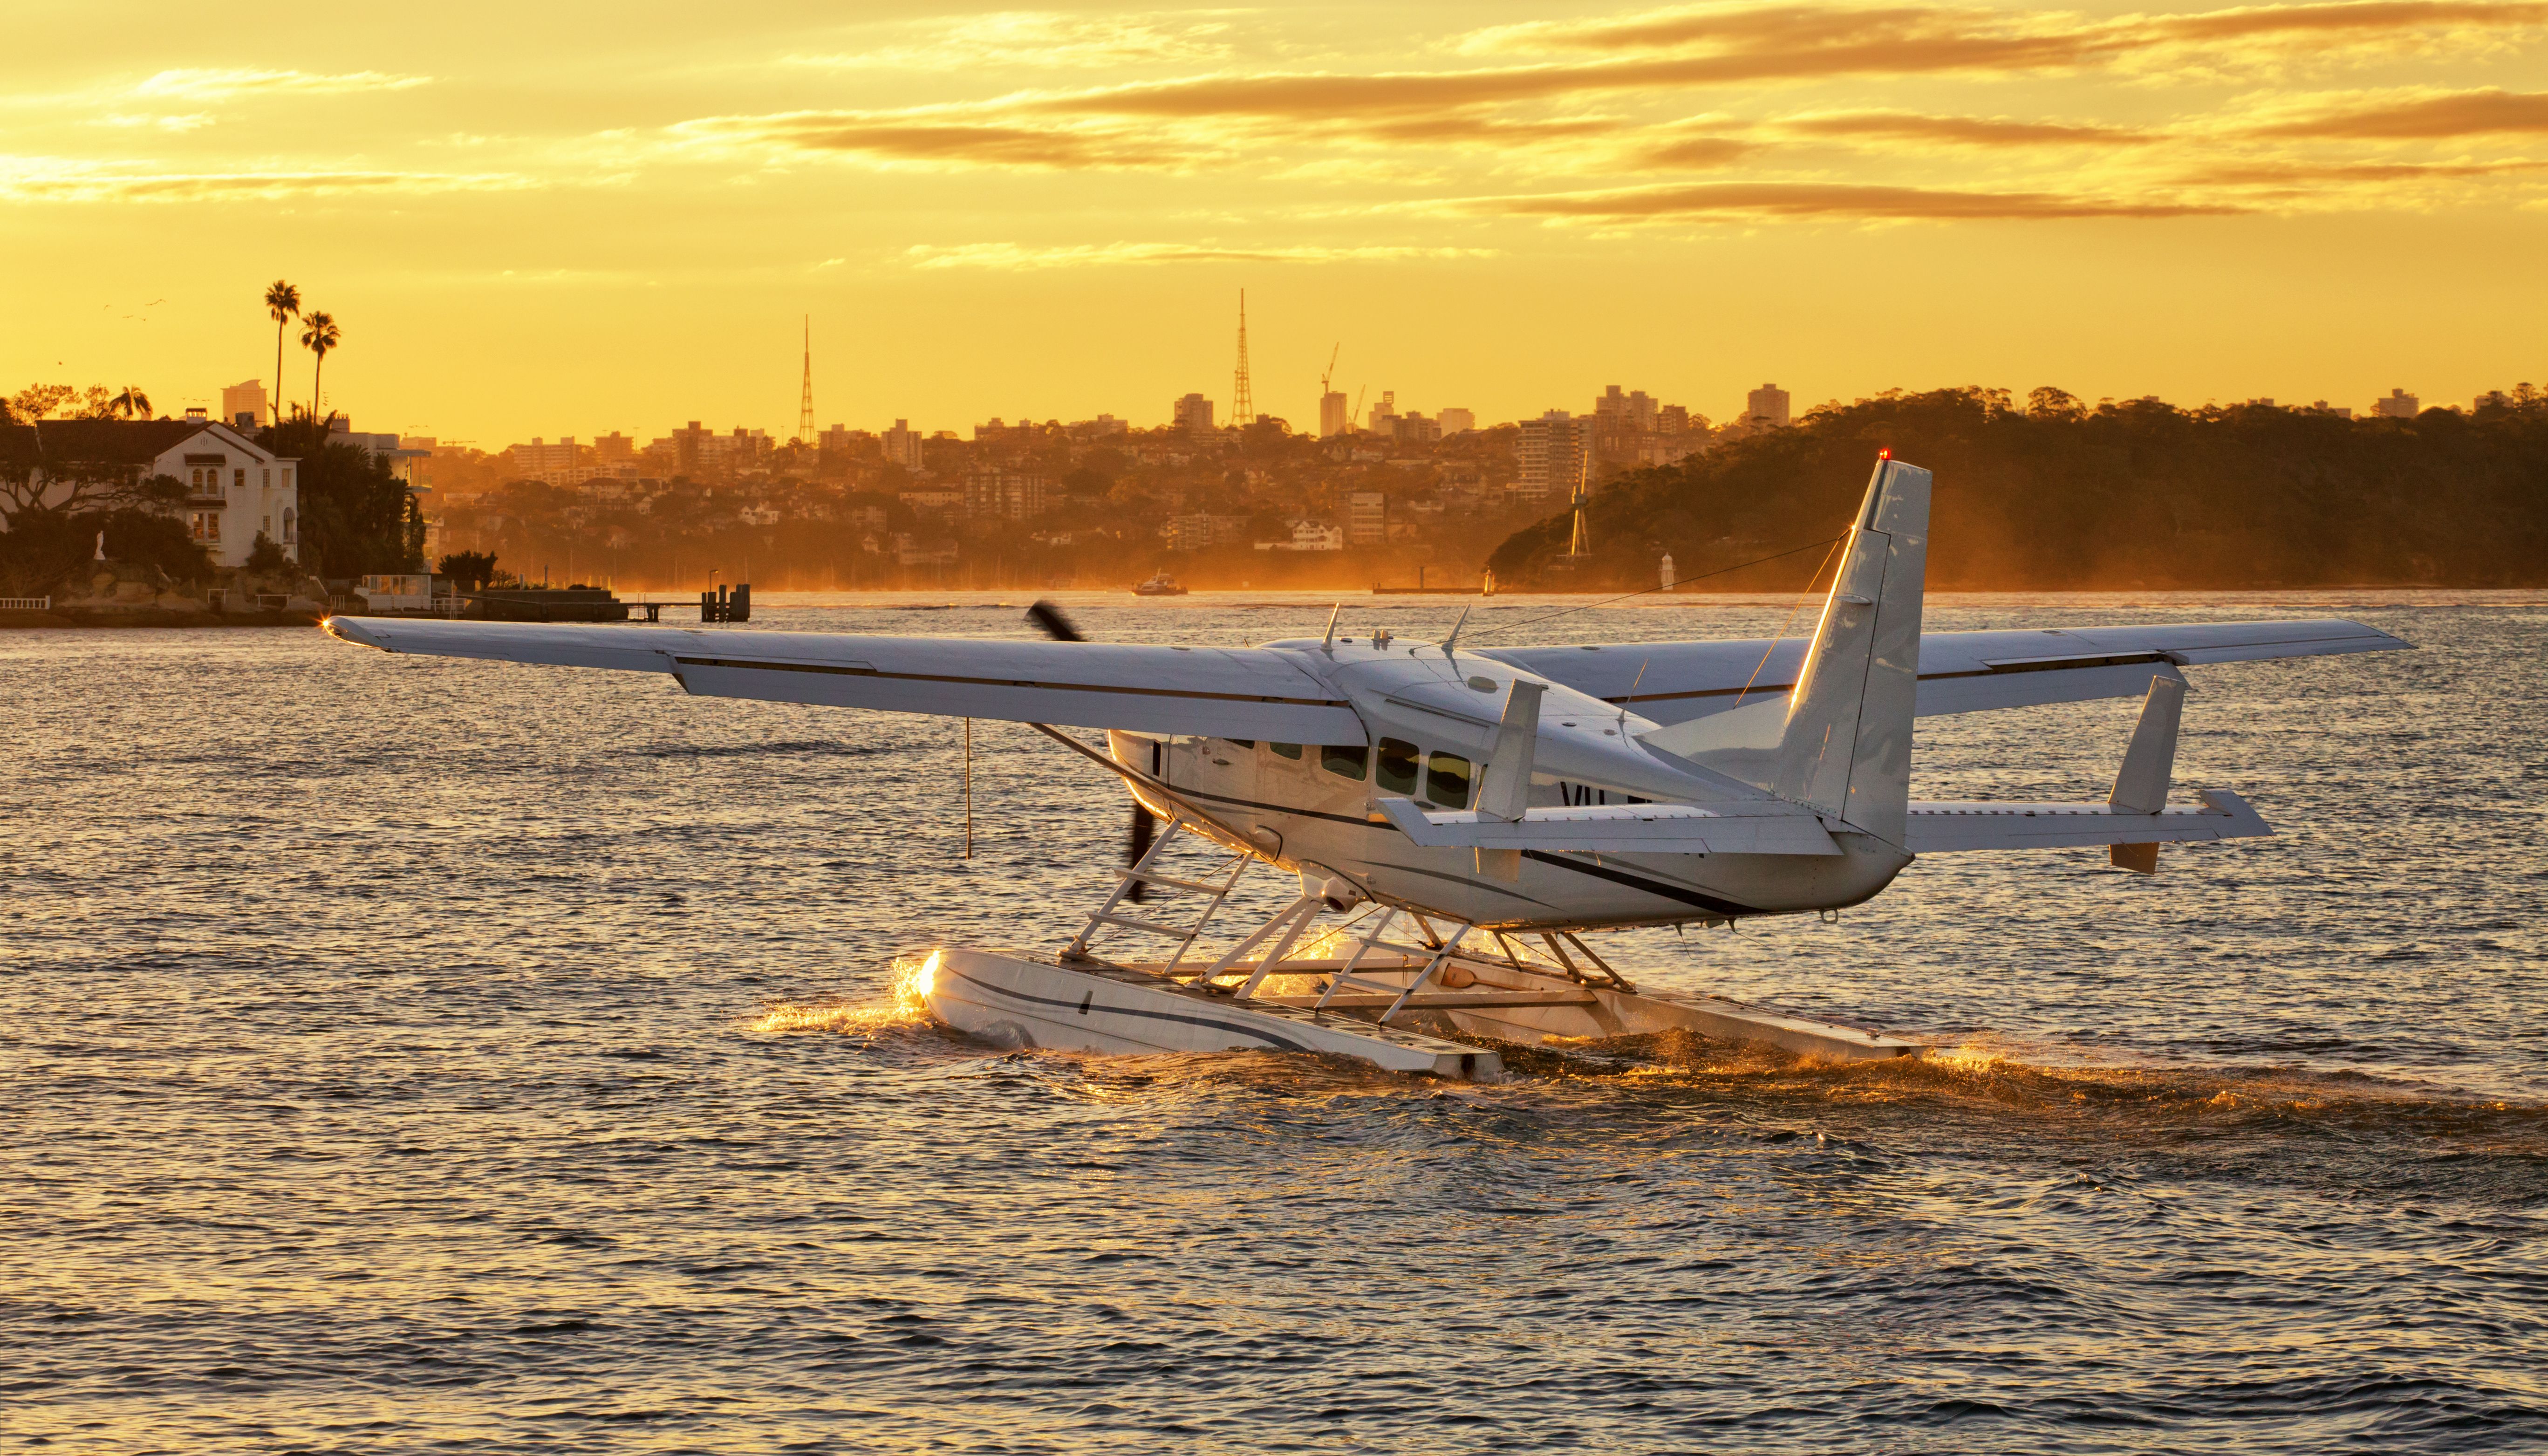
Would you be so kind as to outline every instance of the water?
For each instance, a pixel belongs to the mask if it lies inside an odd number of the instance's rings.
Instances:
[[[2097,852],[1933,859],[1843,921],[1608,937],[1606,955],[1640,981],[1778,1001],[1944,1037],[1956,1049],[1925,1064],[1813,1069],[1684,1041],[1518,1054],[1507,1084],[1447,1085],[1275,1054],[1143,1059],[1002,1053],[937,1031],[893,995],[894,955],[942,942],[1050,947],[1098,889],[1124,833],[1121,793],[1021,728],[976,725],[974,860],[962,861],[956,724],[684,697],[665,679],[391,658],[292,630],[0,635],[6,856],[0,859],[0,1441],[77,1451],[1458,1450],[2492,1451],[2548,1442],[2548,1117],[2541,830],[2548,609],[2518,596],[2355,597],[1942,598],[1933,626],[2347,613],[2417,642],[2415,653],[2197,669],[2178,781],[2247,791],[2281,837],[2166,853],[2155,880],[2107,871]],[[2116,702],[1925,724],[1918,790],[1932,797],[2101,795],[2135,709]],[[1299,598],[1086,599],[1074,609],[1094,637],[1226,642],[1318,631],[1324,609]],[[1529,630],[1542,641],[1739,634],[1774,628],[1784,601],[1582,612]],[[840,603],[766,610],[767,626],[1024,635],[1015,600],[925,611]],[[1402,634],[1436,629],[1450,607],[1382,604]],[[1506,599],[1471,621],[1472,638],[1551,607]]]

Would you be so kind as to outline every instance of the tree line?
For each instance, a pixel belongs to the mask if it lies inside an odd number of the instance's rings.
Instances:
[[[1571,514],[1561,512],[1511,536],[1490,558],[1499,582],[1560,590],[1653,587],[1659,557],[1669,551],[1681,579],[1704,590],[1792,591],[1813,555],[1728,572],[1723,569],[1833,535],[1856,506],[1880,449],[1936,473],[1928,581],[1935,590],[2269,589],[2345,585],[2510,587],[2548,583],[2548,393],[2524,384],[2466,412],[2435,408],[2412,418],[2350,418],[2324,410],[2256,404],[2182,410],[2153,399],[2087,406],[2058,389],[2037,389],[2020,409],[2005,390],[1966,388],[1887,395],[1815,410],[1794,425],[1736,439],[1677,465],[1630,472],[1590,498],[1591,557],[1569,564]]]

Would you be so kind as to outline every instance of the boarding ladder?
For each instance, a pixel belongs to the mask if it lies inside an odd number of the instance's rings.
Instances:
[[[1246,851],[1228,851],[1178,813],[1139,859],[1121,871],[1115,888],[1062,953],[1064,961],[1101,959],[1092,950],[1102,932],[1109,930],[1156,936],[1176,942],[1175,950],[1157,973],[1172,977],[1255,857]],[[1198,878],[1173,877],[1157,868],[1157,863],[1182,832],[1192,833],[1230,855],[1230,859]],[[1125,913],[1123,908],[1138,887],[1205,897],[1205,902],[1191,924],[1176,924]]]

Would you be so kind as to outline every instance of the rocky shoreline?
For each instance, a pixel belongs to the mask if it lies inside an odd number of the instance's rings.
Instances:
[[[216,587],[176,583],[154,565],[103,560],[93,562],[85,576],[57,585],[45,610],[0,609],[0,628],[28,628],[315,626],[328,612],[326,587],[317,579],[285,574],[231,573]]]

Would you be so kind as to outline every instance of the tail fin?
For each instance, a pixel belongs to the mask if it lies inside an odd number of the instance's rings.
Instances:
[[[1886,458],[1877,464],[1849,536],[1845,554],[1790,699],[1778,751],[1777,792],[1898,847],[1906,838],[1910,754],[1918,679],[1931,472]]]

